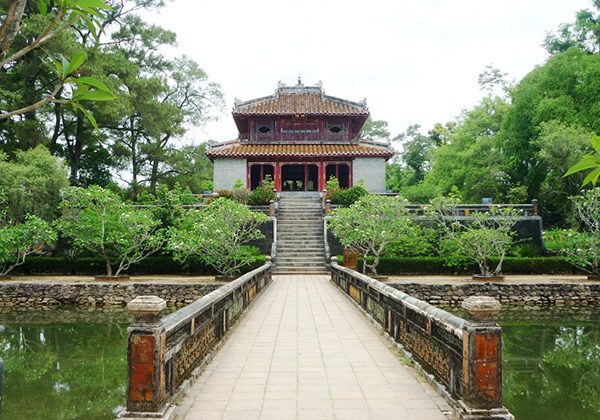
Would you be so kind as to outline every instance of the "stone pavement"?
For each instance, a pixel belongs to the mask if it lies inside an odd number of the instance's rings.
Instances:
[[[398,354],[349,300],[329,282],[329,277],[324,275],[274,275],[274,281],[258,299],[234,329],[205,371],[180,402],[177,409],[178,418],[201,420],[224,419],[280,419],[284,420],[305,419],[423,419],[432,420],[449,418],[443,413],[450,413],[450,408],[434,389],[419,376],[414,369],[406,365]]]

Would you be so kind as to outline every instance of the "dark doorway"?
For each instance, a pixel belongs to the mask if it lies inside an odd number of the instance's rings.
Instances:
[[[290,164],[286,165],[283,165],[281,171],[282,191],[317,191],[318,187],[318,168],[316,164]]]
[[[339,182],[340,188],[350,188],[349,165],[347,164],[328,164],[326,167],[326,180],[328,180],[333,176],[337,178]]]
[[[251,165],[250,172],[250,189],[253,190],[261,185],[262,181],[268,176],[272,180],[274,180],[274,166],[270,164],[255,164]]]

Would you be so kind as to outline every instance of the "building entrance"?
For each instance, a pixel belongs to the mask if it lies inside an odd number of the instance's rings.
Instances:
[[[315,164],[286,164],[281,166],[281,187],[282,191],[318,191],[318,166]]]

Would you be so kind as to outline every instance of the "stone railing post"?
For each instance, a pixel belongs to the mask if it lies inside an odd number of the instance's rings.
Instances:
[[[494,320],[495,316],[500,312],[501,306],[497,300],[491,297],[483,296],[473,296],[465,299],[462,304],[462,308],[468,312],[470,319],[465,325],[463,331],[463,394],[464,404],[460,419],[513,418],[508,411],[502,405],[502,351],[501,329]]]
[[[532,208],[533,216],[539,216],[540,214],[540,209],[539,202],[537,199],[533,199],[532,202]]]
[[[127,308],[132,313],[134,320],[128,330],[129,335],[128,348],[128,386],[126,411],[121,414],[120,418],[135,418],[139,417],[154,418],[166,418],[170,407],[167,404],[165,369],[166,339],[165,329],[160,317],[161,312],[166,308],[166,301],[157,296],[138,296],[127,304]]]
[[[325,204],[324,209],[325,215],[329,215],[331,212],[331,202],[329,199],[325,201]]]
[[[275,202],[274,200],[270,200],[269,205],[269,216],[271,217],[275,217],[276,215],[276,209]]]

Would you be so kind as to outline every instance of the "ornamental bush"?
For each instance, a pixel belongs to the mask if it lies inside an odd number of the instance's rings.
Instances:
[[[467,261],[475,262],[479,268],[481,276],[490,277],[500,274],[502,269],[502,264],[506,255],[512,246],[514,233],[512,229],[517,220],[517,212],[511,208],[500,209],[492,206],[489,211],[475,213],[469,218],[458,216],[455,207],[456,201],[442,198],[434,201],[433,206],[429,213],[437,222],[444,234],[441,248],[449,266],[464,266]]]
[[[148,210],[131,207],[126,205],[112,192],[97,186],[91,186],[87,188],[71,187],[66,190],[60,207],[64,216],[56,223],[64,236],[71,238],[74,247],[79,250],[84,250],[100,256],[104,262],[107,276],[113,276],[113,265],[117,264],[114,275],[118,275],[129,267],[161,249],[164,242],[164,235],[160,227],[161,222]]]
[[[273,190],[274,188],[274,183],[269,176],[266,176],[261,185],[252,191],[247,201],[249,205],[268,205],[271,200],[276,200],[276,195]]]
[[[252,240],[265,237],[257,227],[268,220],[267,216],[261,213],[251,211],[246,206],[226,198],[218,198],[202,209],[186,211],[173,227],[169,229],[167,247],[173,254],[175,260],[184,262],[191,257],[196,257],[216,269],[219,273],[229,276],[239,272],[240,268],[254,261],[256,257],[256,251],[245,245]]]
[[[594,276],[600,276],[600,188],[594,188],[578,196],[572,198],[574,205],[576,218],[581,223],[582,231],[570,230],[556,230],[545,233],[545,239],[550,243],[554,243],[561,253],[567,257],[572,264]]]
[[[36,253],[42,253],[43,247],[56,241],[56,233],[52,227],[47,222],[36,216],[32,215],[27,215],[23,223],[12,225],[5,225],[0,228],[0,276],[6,275],[16,267],[23,264],[27,256]]]
[[[380,257],[393,242],[401,242],[407,238],[413,238],[416,234],[417,227],[415,226],[407,209],[407,201],[399,197],[375,196],[368,195],[361,198],[349,207],[339,208],[333,212],[329,221],[329,228],[339,239],[344,246],[354,248],[361,253],[363,261],[362,269],[363,273],[367,270],[376,275]],[[373,256],[373,260],[368,260],[369,256]]]

